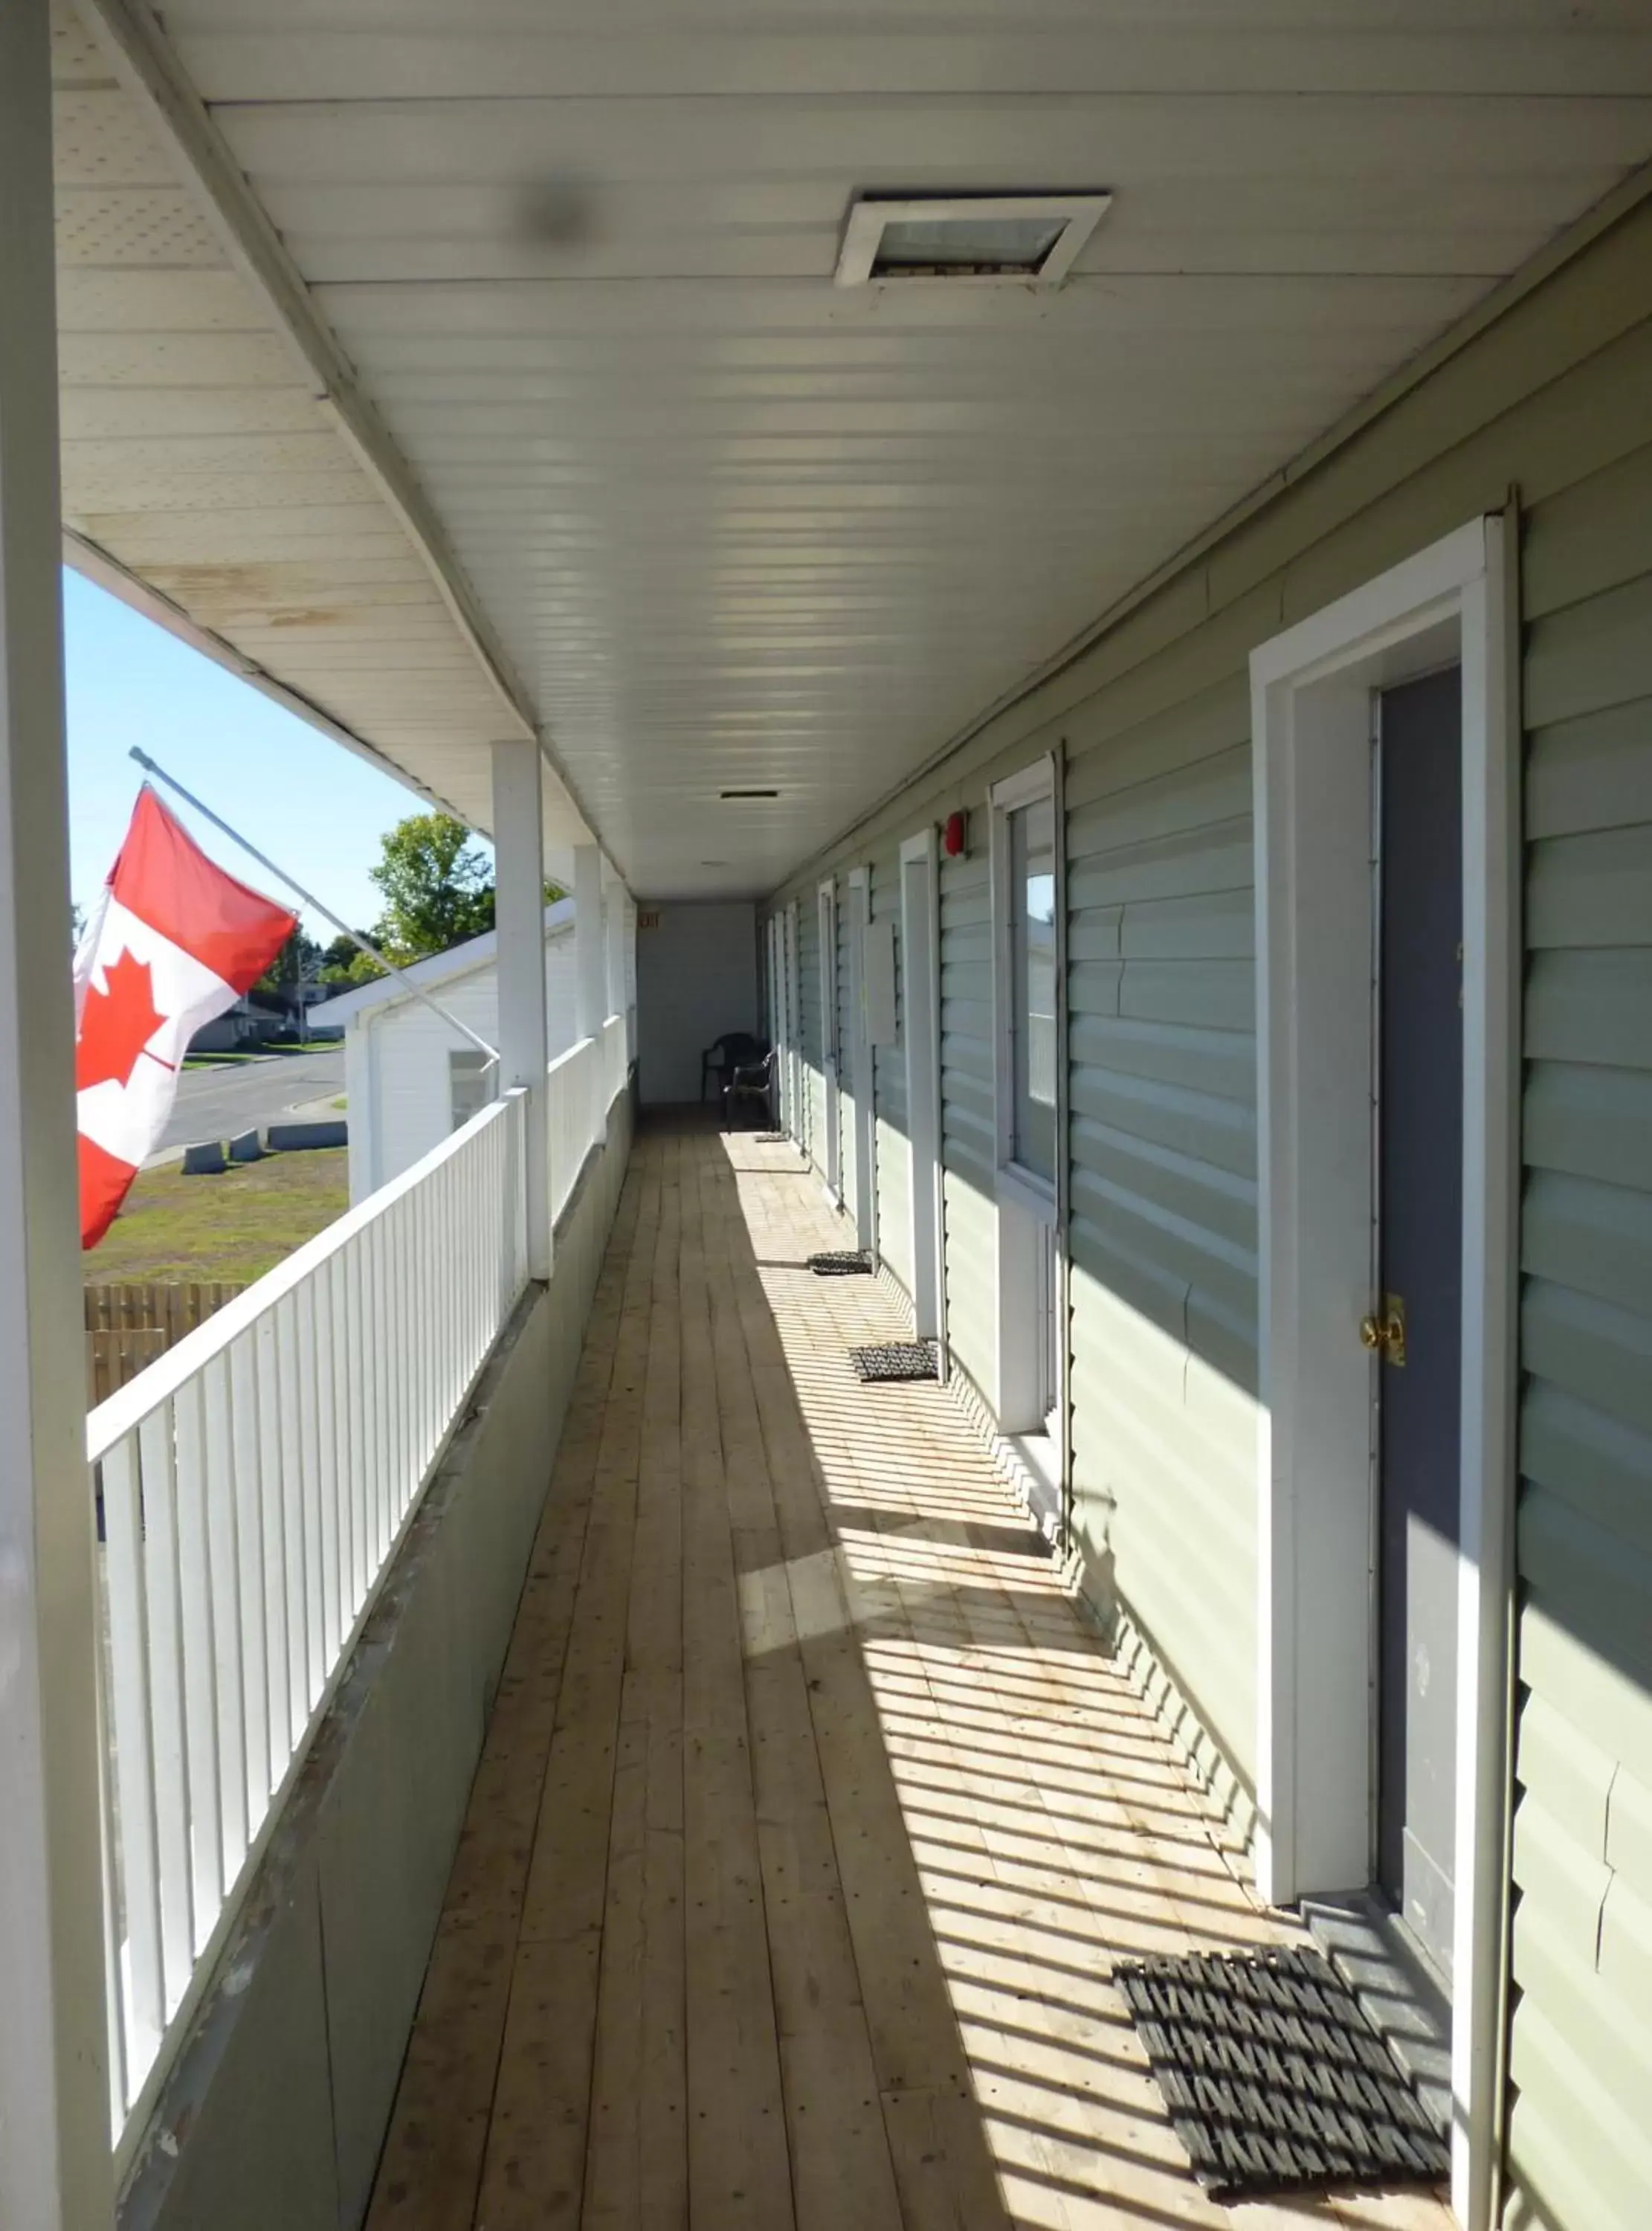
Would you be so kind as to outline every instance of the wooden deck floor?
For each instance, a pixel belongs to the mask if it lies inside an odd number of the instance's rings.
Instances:
[[[949,1396],[937,1388],[861,1387],[843,1353],[854,1341],[900,1335],[891,1303],[868,1279],[817,1280],[801,1267],[811,1248],[846,1244],[812,1176],[784,1146],[645,1130],[638,1142],[410,2047],[370,2217],[371,2231],[695,2226],[695,2231],[1005,2231],[1005,2227],[1379,2226],[1444,2231],[1446,2211],[1427,2195],[1216,2208],[1191,2181],[1107,1976],[1115,1953],[1252,1944],[1277,1933],[1223,1860],[1172,1754],[1063,1591],[1049,1559]]]

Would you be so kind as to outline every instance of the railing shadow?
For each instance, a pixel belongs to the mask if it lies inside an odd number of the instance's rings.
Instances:
[[[783,1155],[655,1123],[639,1141],[443,1917],[369,2227],[647,2221],[774,2225],[1063,2224],[1081,2202],[1101,2221],[1191,2228],[1228,2221],[1196,2187],[1108,1977],[1121,1954],[1254,1944],[1273,1933],[1209,1835],[1198,1799],[948,1394],[936,1387],[861,1387],[842,1351],[893,1329],[890,1302],[870,1280],[816,1280],[798,1268],[826,1213],[792,1186]]]

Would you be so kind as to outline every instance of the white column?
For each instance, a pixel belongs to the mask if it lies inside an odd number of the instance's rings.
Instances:
[[[500,741],[493,745],[492,761],[501,1090],[521,1088],[526,1092],[526,1154],[528,1271],[531,1277],[547,1278],[552,1267],[550,1204],[543,834],[540,753],[536,741]]]
[[[5,0],[0,6],[0,1969],[6,1995],[0,2027],[0,2222],[41,2231],[87,2231],[112,2221],[111,2138],[97,1756],[95,1554],[85,1439],[81,1267],[78,1242],[61,628],[48,0]]]
[[[602,913],[601,854],[597,845],[586,844],[574,848],[575,947],[576,951],[577,1027],[581,1038],[598,1036],[606,1016]]]
[[[626,1008],[623,937],[627,893],[623,883],[616,876],[607,883],[604,893],[604,957],[607,1015],[624,1015]]]

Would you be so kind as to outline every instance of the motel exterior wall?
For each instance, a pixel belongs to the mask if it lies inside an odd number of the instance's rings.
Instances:
[[[1516,1702],[1503,2221],[1580,2231],[1643,2223],[1652,2176],[1652,204],[1642,203],[1449,353],[1152,589],[1049,678],[995,715],[773,896],[773,909],[797,901],[809,982],[820,881],[837,885],[843,1194],[853,1207],[855,1135],[848,957],[850,870],[869,872],[874,915],[899,915],[900,840],[959,810],[970,818],[968,850],[942,863],[940,1041],[946,1335],[952,1366],[995,1407],[997,1290],[993,989],[987,808],[991,784],[1050,753],[1062,769],[1067,952],[1068,1535],[1085,1590],[1151,1654],[1193,1718],[1196,1760],[1242,1832],[1251,1827],[1257,1776],[1259,1362],[1255,903],[1250,651],[1480,514],[1505,513],[1517,553],[1524,828],[1519,1470],[1513,1687]],[[911,1280],[904,1062],[899,1044],[874,1054],[880,1258],[903,1289]],[[805,998],[803,1051],[817,1080],[821,1038]]]

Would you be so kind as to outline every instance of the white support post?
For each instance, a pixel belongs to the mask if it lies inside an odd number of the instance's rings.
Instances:
[[[540,757],[537,743],[513,741],[494,742],[492,766],[497,889],[496,920],[501,1090],[524,1089],[527,1265],[530,1277],[548,1278],[552,1266],[550,1203],[544,876]]]
[[[0,2223],[41,2231],[92,2231],[113,2219],[96,1667],[99,1650],[92,1499],[86,1458],[81,1280],[78,1237],[61,626],[48,0],[5,0],[0,16],[0,1965],[7,2001],[0,2026]]]
[[[606,1003],[605,1014],[623,1016],[626,1011],[624,951],[623,947],[626,891],[623,882],[616,876],[604,886],[604,941]]]
[[[603,940],[601,855],[597,847],[587,844],[574,848],[575,939],[577,992],[577,1028],[581,1038],[597,1038],[605,1018],[603,944]]]

